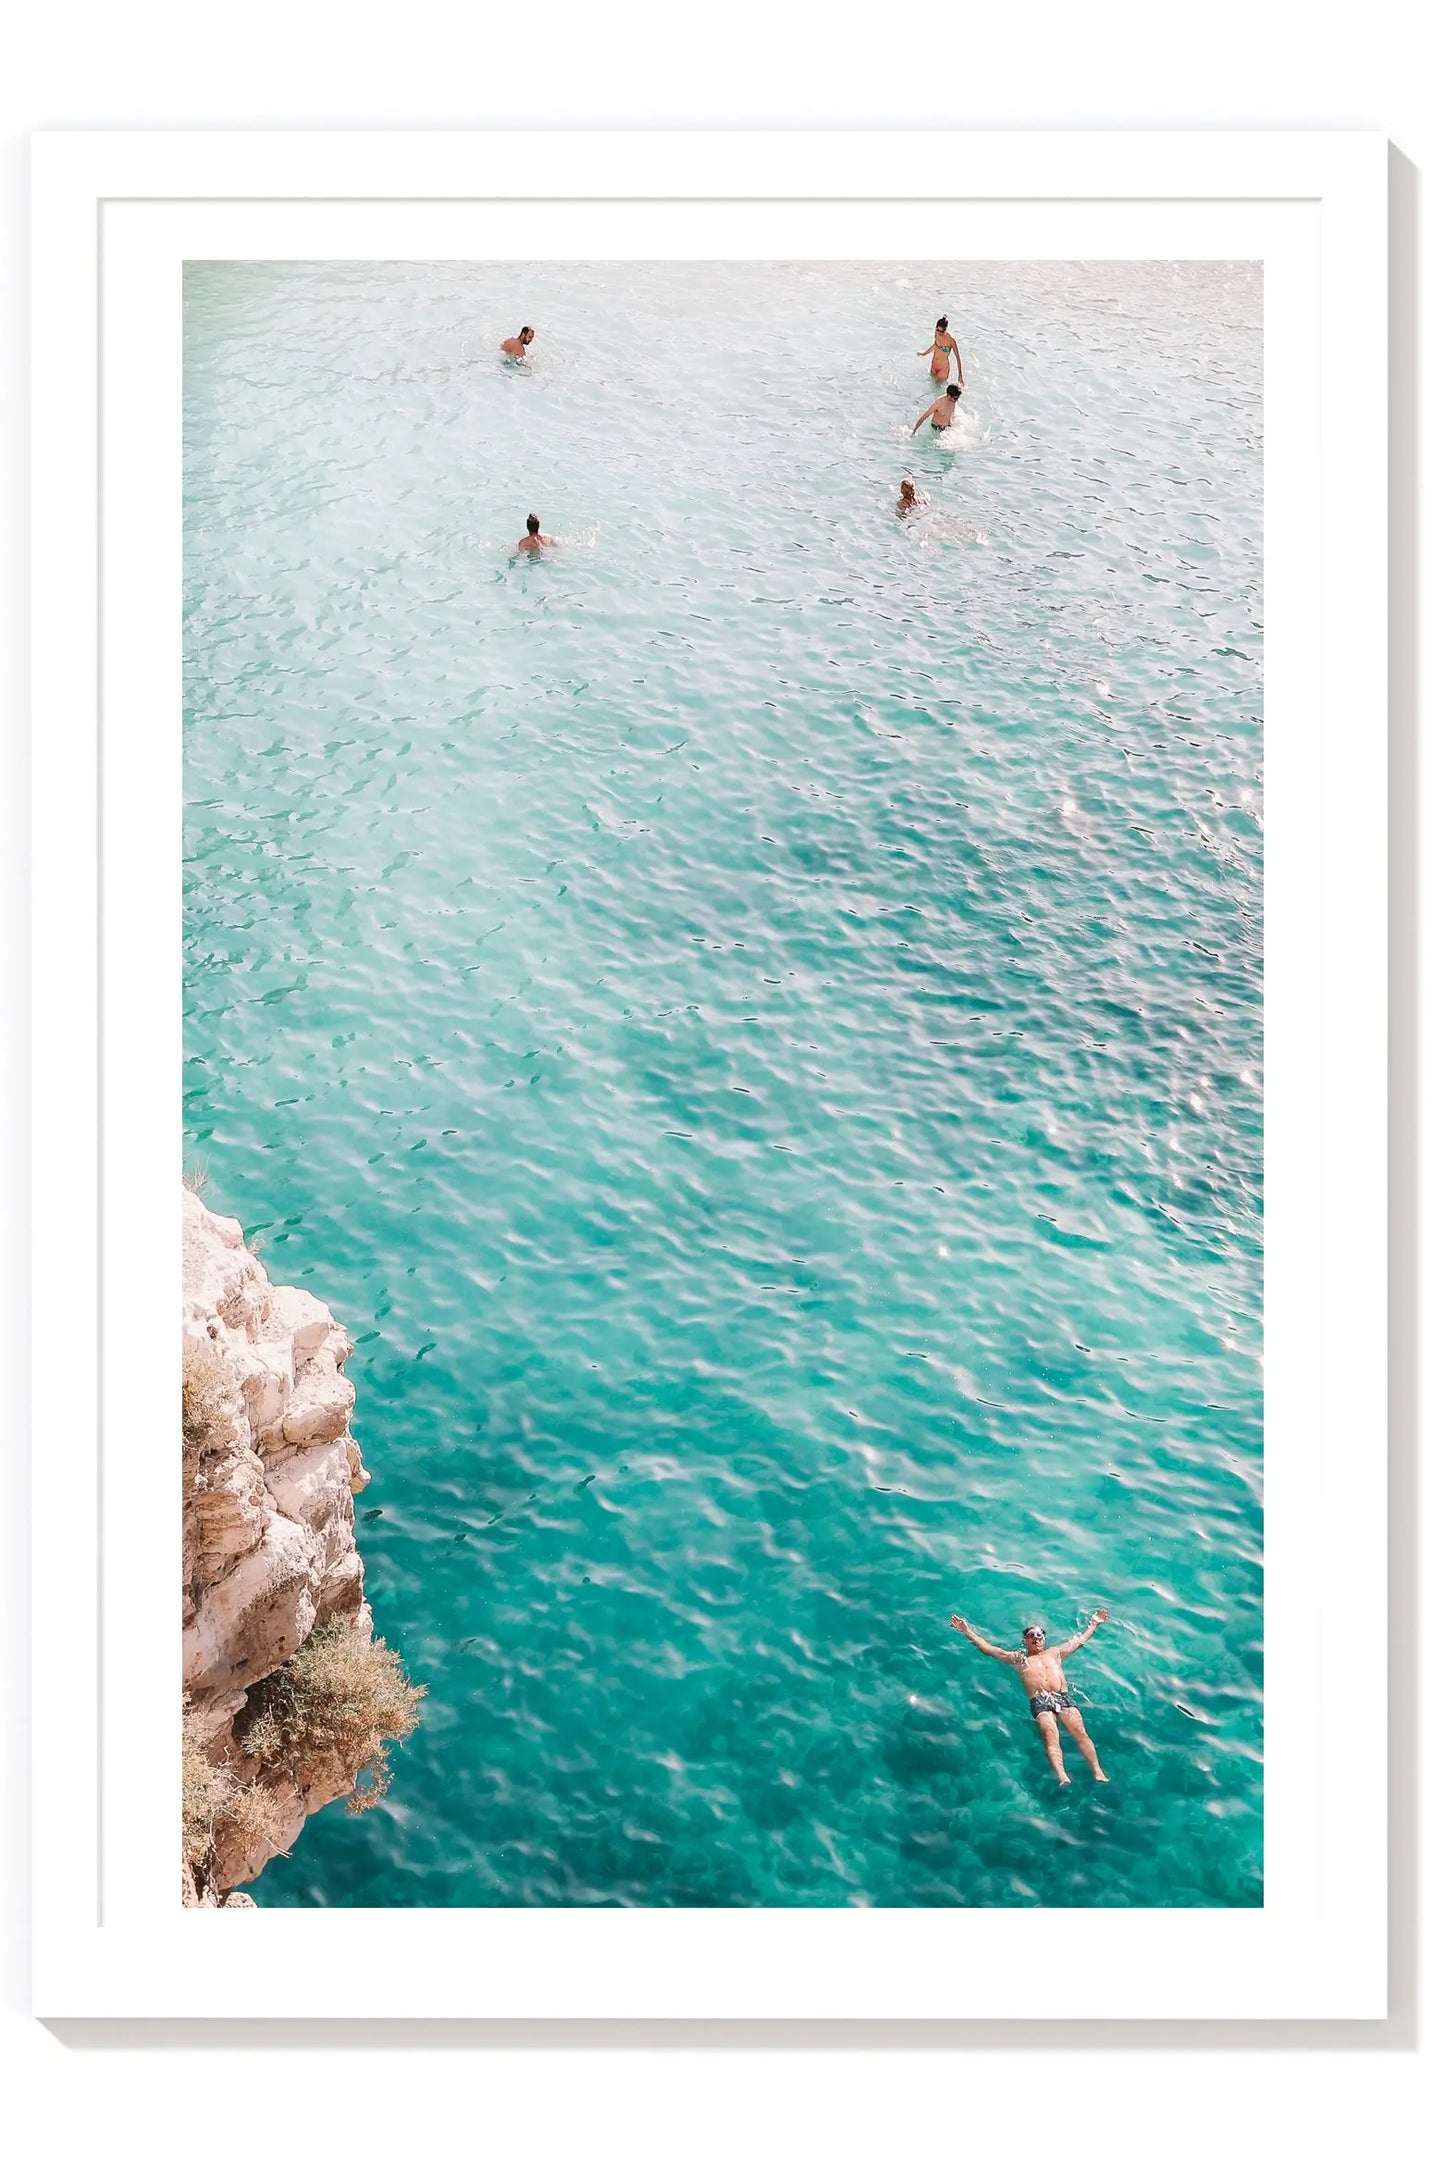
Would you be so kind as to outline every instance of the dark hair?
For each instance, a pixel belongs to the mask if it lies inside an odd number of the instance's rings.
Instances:
[[[948,320],[946,316],[942,316],[937,320],[936,329],[947,331],[948,326]]]
[[[522,337],[535,336],[532,326],[524,324],[519,335]]]
[[[540,521],[537,515],[534,513],[527,516],[526,524],[528,535],[536,535],[540,529]]]
[[[946,396],[956,400],[961,395],[961,386],[955,383],[950,383],[946,389]]]

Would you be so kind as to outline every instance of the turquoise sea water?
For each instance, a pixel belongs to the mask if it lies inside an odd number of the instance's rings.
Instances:
[[[356,1335],[357,1432],[373,1476],[358,1526],[377,1623],[430,1694],[385,1803],[362,1819],[328,1808],[254,1888],[264,1905],[708,1904],[1241,1905],[1261,1899],[1261,282],[1254,266],[217,264],[191,266],[186,291],[185,1137],[215,1207],[241,1217],[275,1278],[314,1286]],[[1056,1791],[1015,1679],[947,1629],[956,1608],[1008,1643],[1032,1613],[1062,1636],[1102,1603],[1112,1620],[1069,1667],[1112,1784]],[[905,432],[931,395],[922,347],[947,308],[969,379],[953,442]],[[510,554],[531,509],[563,545],[540,564]],[[525,318],[539,333],[524,369],[494,351]],[[905,472],[931,501],[907,524],[891,510]]]

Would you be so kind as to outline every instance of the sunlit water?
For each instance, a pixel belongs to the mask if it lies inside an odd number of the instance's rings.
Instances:
[[[328,1808],[255,1887],[262,1904],[1256,1904],[1261,1880],[1261,364],[1259,279],[1252,266],[195,265],[186,318],[186,1143],[277,1278],[312,1285],[354,1330],[359,1435],[372,1473],[358,1528],[378,1624],[430,1695],[385,1803],[363,1819]],[[1113,1782],[1055,1790],[1016,1679],[947,1629],[955,1608],[1010,1643],[1029,1612],[1063,1635],[1101,1603],[1113,1616],[1070,1673]],[[956,432],[905,434],[931,395],[922,347],[947,307],[969,378]],[[536,565],[510,554],[531,509],[563,546]],[[495,347],[526,318],[539,328],[530,366],[506,366]],[[905,471],[931,502],[906,524],[892,510]]]

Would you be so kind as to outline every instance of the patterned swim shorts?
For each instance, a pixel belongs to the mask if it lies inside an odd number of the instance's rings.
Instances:
[[[1047,1690],[1030,1695],[1029,1708],[1031,1715],[1035,1717],[1045,1712],[1057,1715],[1075,1706],[1071,1693],[1066,1690],[1062,1692]]]

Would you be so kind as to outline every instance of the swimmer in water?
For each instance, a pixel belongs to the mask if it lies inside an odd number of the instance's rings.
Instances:
[[[1062,1786],[1071,1781],[1064,1769],[1059,1731],[1060,1720],[1077,1743],[1096,1781],[1108,1781],[1068,1688],[1061,1660],[1079,1649],[1107,1619],[1109,1613],[1103,1609],[1094,1611],[1087,1626],[1056,1645],[1048,1645],[1044,1627],[1034,1623],[1024,1629],[1021,1649],[1007,1650],[990,1644],[962,1617],[954,1615],[949,1622],[985,1654],[1015,1667],[1029,1699],[1030,1712],[1037,1724],[1051,1768]]]
[[[902,518],[914,511],[924,508],[928,500],[919,496],[911,479],[906,478],[901,482],[899,498],[895,509],[898,516]]]
[[[944,394],[930,405],[917,419],[909,435],[915,434],[925,420],[931,421],[934,430],[941,431],[951,426],[954,419],[961,390],[961,385],[949,384]]]
[[[541,532],[539,517],[535,514],[528,514],[526,522],[526,533],[516,546],[518,552],[534,556],[539,555],[543,547],[555,545],[555,538]]]
[[[534,338],[535,334],[532,326],[524,325],[516,337],[510,337],[501,342],[500,351],[512,359],[526,359],[528,349]]]
[[[937,320],[933,347],[919,350],[920,356],[931,353],[930,372],[936,381],[947,382],[953,363],[957,363],[960,389],[964,383],[960,352],[956,341],[948,331],[948,318],[944,316]]]

